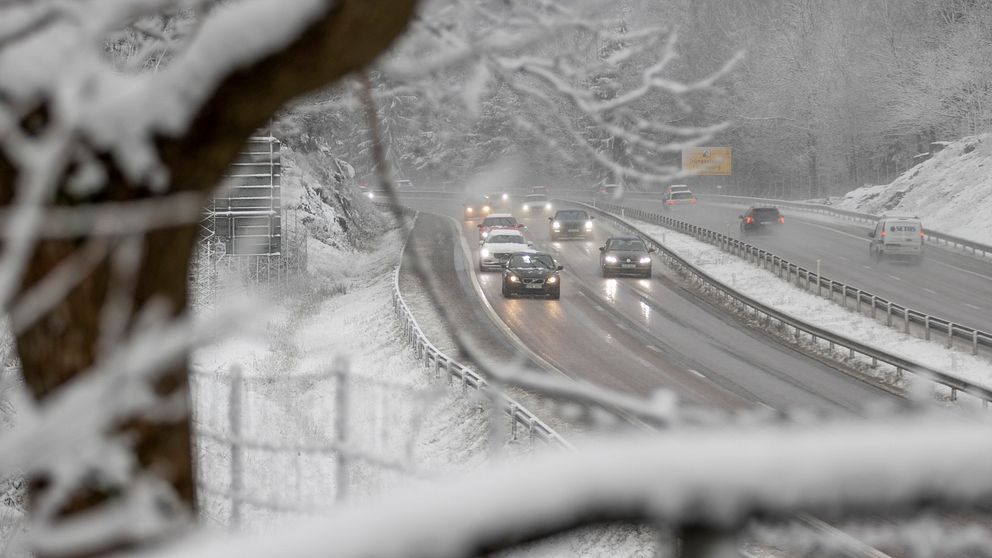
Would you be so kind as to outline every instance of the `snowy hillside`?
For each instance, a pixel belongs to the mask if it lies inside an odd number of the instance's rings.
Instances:
[[[874,214],[887,213],[917,215],[922,218],[925,227],[980,242],[992,244],[992,149],[992,134],[984,134],[952,142],[932,158],[912,168],[890,184],[860,188],[847,194],[840,204],[842,208]]]

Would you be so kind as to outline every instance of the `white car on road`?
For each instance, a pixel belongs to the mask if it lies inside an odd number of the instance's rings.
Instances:
[[[513,253],[532,253],[536,252],[532,247],[532,243],[528,242],[520,231],[515,229],[492,229],[486,239],[482,242],[479,257],[479,271],[497,271],[503,268]]]

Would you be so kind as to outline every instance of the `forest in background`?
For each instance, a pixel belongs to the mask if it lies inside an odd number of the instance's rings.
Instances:
[[[655,25],[674,32],[652,47],[660,54],[671,38],[679,55],[666,66],[666,78],[688,82],[706,77],[740,56],[718,83],[720,91],[693,91],[690,96],[647,94],[613,117],[618,125],[637,128],[640,118],[685,127],[723,126],[708,143],[734,148],[733,177],[686,177],[702,189],[721,183],[735,192],[796,198],[834,196],[863,185],[889,182],[945,142],[992,129],[992,3],[988,0],[772,0],[668,0],[664,2],[629,0],[605,7],[603,17],[614,18],[618,40],[608,41],[579,29],[542,44],[540,55],[555,62],[575,88],[606,101],[639,86],[650,56],[625,56],[629,44],[621,38]],[[502,159],[520,162],[523,182],[577,188],[604,182],[623,182],[635,190],[659,187],[604,166],[585,150],[591,147],[624,166],[655,176],[679,162],[677,153],[650,153],[606,132],[601,122],[590,122],[571,102],[520,94],[519,86],[533,77],[502,74],[484,59],[478,64],[416,82],[393,83],[387,78],[376,81],[390,160],[397,174],[423,186],[457,190],[469,176]],[[340,88],[312,96],[285,113],[275,129],[331,151],[367,176],[373,170],[369,160],[363,122]],[[409,36],[445,28],[441,17],[434,29],[413,28],[400,50],[411,52]],[[484,29],[486,21],[447,23]],[[593,70],[569,73],[579,59]]]

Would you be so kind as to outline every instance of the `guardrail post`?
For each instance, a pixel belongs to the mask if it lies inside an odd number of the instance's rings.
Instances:
[[[909,308],[903,308],[904,326],[904,333],[909,334],[910,330],[911,314]]]
[[[856,311],[860,314],[862,310],[861,307],[862,302],[861,297],[861,293],[860,289],[855,289],[856,295],[855,293],[856,301]]]
[[[887,312],[886,325],[890,327],[892,326],[892,305],[891,301],[887,301],[887,306],[886,308]]]
[[[930,324],[930,315],[924,315],[924,327],[925,331],[924,334],[925,340],[929,341],[931,339]]]
[[[957,399],[957,394],[958,390],[954,387],[952,387],[951,390],[951,399],[952,401],[956,401]]]
[[[846,284],[842,284],[842,300],[844,308],[847,309],[848,307],[848,288]]]
[[[241,370],[239,366],[234,366],[231,371],[228,409],[229,431],[231,439],[230,444],[230,496],[231,502],[230,521],[231,527],[237,530],[241,525],[241,501],[243,490],[241,435],[241,417],[243,386]]]
[[[872,295],[871,298],[871,306],[872,310],[871,315],[872,319],[876,319],[877,307],[877,299],[876,295]]]
[[[978,352],[978,330],[973,330],[972,337],[972,354],[977,356]]]
[[[952,348],[953,344],[953,323],[948,321],[947,336],[947,348]]]
[[[509,408],[510,426],[510,437],[511,441],[517,441],[517,428],[516,409],[516,405],[511,403]]]
[[[449,359],[445,359],[445,368],[447,379],[447,383],[450,388],[452,381],[452,373],[451,369],[452,365],[452,361]]]

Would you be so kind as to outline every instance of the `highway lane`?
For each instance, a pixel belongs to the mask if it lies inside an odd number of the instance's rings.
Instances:
[[[659,262],[653,279],[604,279],[598,273],[598,249],[605,231],[601,231],[595,241],[550,242],[545,217],[522,219],[528,226],[524,233],[535,243],[535,247],[555,254],[565,267],[561,301],[529,299],[503,299],[500,293],[500,273],[479,273],[486,296],[499,315],[529,347],[558,368],[586,380],[626,392],[644,395],[658,388],[670,389],[689,405],[726,409],[761,403],[777,409],[801,408],[812,411],[857,411],[875,403],[895,400],[894,396],[780,344],[761,332],[745,328],[721,310],[687,291],[663,273]],[[456,203],[409,200],[412,206],[460,217],[461,207]],[[476,250],[477,234],[473,222],[464,222],[461,229]]]
[[[697,207],[665,213],[662,202],[636,201],[637,207],[672,216],[723,233],[731,232],[735,236],[807,268],[815,270],[817,258],[821,260],[822,273],[826,276],[866,290],[902,305],[987,331],[992,331],[992,264],[967,255],[958,254],[931,246],[927,247],[924,260],[919,264],[889,260],[876,263],[868,255],[867,227],[794,211],[782,210],[787,222],[769,234],[742,236],[738,229],[739,217],[745,207],[702,200]],[[634,208],[635,201],[624,204]]]

